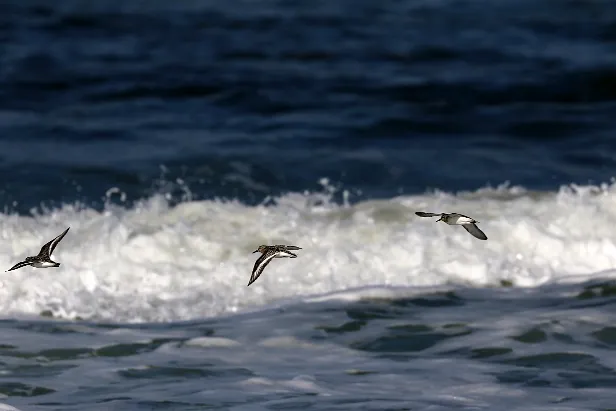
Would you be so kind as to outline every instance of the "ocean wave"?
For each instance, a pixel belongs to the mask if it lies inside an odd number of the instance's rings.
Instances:
[[[332,201],[340,195],[330,188],[320,193],[287,193],[256,206],[221,200],[185,201],[173,206],[164,195],[156,195],[128,207],[110,204],[100,211],[84,206],[68,205],[27,216],[8,213],[0,214],[1,236],[0,261],[7,269],[20,259],[37,252],[41,245],[70,226],[71,230],[55,251],[54,259],[62,264],[60,268],[40,270],[27,267],[5,274],[0,280],[0,312],[3,316],[48,314],[59,317],[119,322],[146,322],[188,320],[261,309],[281,302],[306,301],[335,293],[346,299],[350,294],[371,296],[387,288],[399,292],[414,292],[425,287],[461,286],[484,287],[500,286],[535,287],[548,283],[615,276],[616,259],[616,182],[597,186],[564,186],[557,192],[532,192],[520,187],[502,186],[458,193],[435,192],[353,203]],[[252,253],[259,244],[290,243],[302,247],[298,259],[274,261],[254,285],[246,286],[256,255]],[[490,240],[478,241],[461,228],[415,217],[415,210],[458,212],[475,217]]]

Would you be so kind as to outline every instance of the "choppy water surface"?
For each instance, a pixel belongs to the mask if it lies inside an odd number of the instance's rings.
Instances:
[[[326,301],[294,304],[249,314],[185,323],[134,326],[103,324],[4,320],[1,324],[3,339],[0,354],[4,370],[0,388],[19,409],[88,409],[97,410],[120,409],[321,409],[428,410],[453,409],[534,410],[613,409],[616,375],[613,348],[616,343],[616,329],[613,325],[615,285],[599,282],[583,286],[554,286],[535,289],[380,290],[369,293],[355,292],[331,297]]]
[[[616,410],[613,310],[616,272],[616,170],[614,104],[616,3],[608,1],[341,1],[142,2],[5,0],[0,8],[0,266],[7,269],[70,226],[71,230],[54,253],[60,269],[20,269],[0,276],[0,394],[0,410],[221,409],[248,410]],[[298,259],[273,261],[256,283],[246,288],[258,244],[289,243],[301,246]],[[417,211],[457,211],[477,218],[490,240],[478,241],[461,229],[414,216]]]

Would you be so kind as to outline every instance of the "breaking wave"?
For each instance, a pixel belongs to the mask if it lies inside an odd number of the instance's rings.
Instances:
[[[10,213],[0,214],[1,235],[0,262],[7,269],[22,258],[37,253],[41,245],[70,226],[71,230],[56,250],[53,258],[63,265],[56,269],[34,269],[27,267],[2,275],[0,287],[0,312],[3,316],[48,314],[53,316],[118,322],[171,321],[196,319],[259,309],[283,302],[302,301],[325,295],[358,298],[376,293],[414,293],[425,288],[462,286],[483,287],[509,285],[532,288],[547,283],[611,277],[616,273],[616,183],[593,186],[565,186],[557,192],[532,192],[520,187],[503,186],[453,194],[438,192],[353,203],[333,201],[335,193],[324,181],[325,191],[318,193],[289,193],[252,207],[237,201],[185,201],[173,206],[164,195],[156,195],[128,207],[108,204],[103,211],[73,204],[27,216]],[[288,243],[300,246],[299,258],[273,261],[255,284],[246,287],[256,255],[251,253],[259,244]],[[490,240],[478,241],[461,228],[415,217],[415,210],[458,212],[475,217]]]

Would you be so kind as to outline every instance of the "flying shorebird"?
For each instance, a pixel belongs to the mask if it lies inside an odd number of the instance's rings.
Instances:
[[[447,224],[452,225],[461,225],[465,230],[476,238],[482,240],[487,240],[487,236],[475,225],[479,222],[470,217],[457,213],[439,213],[419,212],[414,213],[421,217],[430,217],[441,216],[437,221],[442,221]]]
[[[278,245],[269,246],[265,245],[260,245],[253,253],[261,252],[262,254],[256,261],[254,265],[251,277],[247,286],[249,286],[259,278],[265,268],[273,258],[295,258],[298,256],[288,250],[300,250],[301,248],[296,246]]]
[[[26,257],[24,261],[20,262],[8,270],[7,271],[11,271],[26,266],[32,266],[36,268],[40,268],[59,267],[60,263],[55,262],[51,260],[51,256],[54,250],[58,244],[63,238],[70,229],[70,226],[61,234],[49,242],[44,245],[37,256]]]

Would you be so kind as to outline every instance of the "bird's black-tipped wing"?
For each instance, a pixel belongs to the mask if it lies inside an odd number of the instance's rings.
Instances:
[[[38,256],[43,258],[46,259],[50,259],[51,255],[52,255],[54,250],[58,244],[63,238],[67,233],[69,231],[70,227],[69,227],[61,234],[49,242],[44,245],[41,249],[38,255]]]
[[[415,214],[421,217],[430,217],[441,216],[441,213],[437,213],[421,212],[415,212]]]
[[[269,250],[262,254],[257,260],[254,265],[251,277],[247,286],[249,286],[259,278],[265,268],[276,255],[276,251]]]
[[[24,261],[15,265],[6,272],[14,270],[21,268],[25,266],[31,265],[31,263],[29,262]]]
[[[474,224],[463,224],[462,227],[468,232],[476,238],[482,240],[486,240],[488,239],[486,235]]]
[[[301,247],[289,245],[290,246],[283,246],[288,250],[299,250],[303,249]]]

